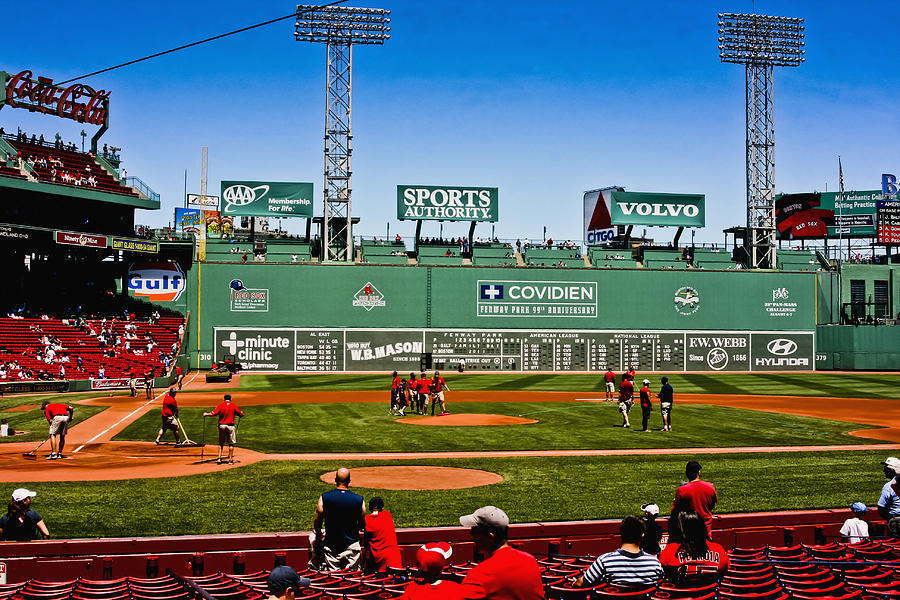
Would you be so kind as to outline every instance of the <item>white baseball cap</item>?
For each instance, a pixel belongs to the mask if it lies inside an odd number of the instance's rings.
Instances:
[[[12,500],[16,502],[20,502],[25,500],[27,498],[36,497],[37,493],[24,488],[17,488],[12,494]]]
[[[645,380],[644,378],[643,383],[648,385],[650,384],[650,380],[646,379]]]
[[[660,510],[657,504],[642,504],[641,507],[644,512],[653,515],[659,515]]]

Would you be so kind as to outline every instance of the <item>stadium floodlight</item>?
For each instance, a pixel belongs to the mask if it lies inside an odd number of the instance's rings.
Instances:
[[[390,10],[381,9],[335,6],[298,5],[295,32],[295,40],[327,44],[325,140],[324,208],[322,238],[325,261],[353,261],[353,241],[351,227],[351,161],[352,147],[351,108],[352,102],[351,85],[352,46],[357,44],[370,45],[383,45],[390,37]]]
[[[750,14],[720,13],[718,17],[718,40],[721,63],[745,64],[746,82],[746,163],[747,241],[752,268],[776,268],[776,261],[774,198],[774,99],[773,72],[775,66],[795,67],[805,62],[804,19]]]

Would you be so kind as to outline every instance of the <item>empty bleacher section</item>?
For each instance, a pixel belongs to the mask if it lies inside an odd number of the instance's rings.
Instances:
[[[417,259],[419,265],[462,265],[462,258],[460,255],[459,247],[455,244],[450,245],[420,245],[418,249],[418,255]],[[447,256],[448,251],[453,255]]]
[[[107,340],[101,344],[100,336],[104,329],[102,318],[89,318],[81,328],[76,319],[39,318],[29,319],[0,317],[0,364],[15,365],[4,369],[0,382],[8,382],[47,379],[60,379],[60,366],[65,366],[65,380],[81,380],[99,377],[100,366],[105,370],[104,378],[122,378],[130,371],[140,375],[154,368],[157,376],[164,375],[164,362],[160,358],[160,352],[170,356],[177,355],[180,343],[178,332],[184,321],[181,317],[163,316],[154,325],[148,321],[106,319]],[[48,355],[47,349],[54,346],[58,348]],[[148,346],[151,336],[154,343],[148,352]],[[116,337],[120,338],[120,345],[115,345]],[[78,367],[80,357],[82,367]]]
[[[778,249],[776,253],[777,267],[779,270],[792,271],[816,271],[820,266],[815,251],[799,250]]]
[[[244,262],[245,254],[248,262],[253,261],[254,255],[253,248],[253,244],[248,241],[212,240],[206,240],[206,260],[220,262]]]
[[[16,140],[16,136],[10,135],[6,137],[6,142],[18,151],[23,161],[28,164],[33,174],[40,182],[95,190],[102,192],[133,196],[138,196],[131,188],[124,186],[104,168],[90,154],[55,147],[50,143],[46,143]],[[90,177],[94,183],[87,182]]]
[[[633,258],[630,250],[622,249],[613,249],[595,246],[588,248],[588,255],[591,265],[598,268],[635,268],[636,264]]]
[[[570,249],[552,248],[537,246],[532,246],[524,249],[524,258],[526,266],[557,267],[585,267],[584,258],[580,256],[580,249]]]
[[[360,247],[361,262],[373,264],[390,264],[405,265],[409,263],[409,259],[404,242],[390,242],[371,240],[363,240]]]
[[[269,239],[266,245],[266,262],[310,262],[312,257],[309,243],[300,240],[284,239]]]
[[[480,244],[476,243],[473,247],[471,260],[473,265],[486,266],[517,266],[517,261],[515,251],[510,244],[496,243]]]
[[[702,269],[725,270],[733,270],[738,264],[733,260],[731,252],[724,250],[717,249],[695,248],[693,252],[693,264],[694,268]]]
[[[674,270],[683,270],[689,268],[689,264],[684,258],[682,250],[664,247],[643,246],[639,248],[641,259],[644,268],[661,270],[665,269]]]

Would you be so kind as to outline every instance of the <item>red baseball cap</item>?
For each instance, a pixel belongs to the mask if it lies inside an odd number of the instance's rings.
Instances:
[[[417,564],[419,569],[431,573],[440,573],[443,568],[447,566],[449,559],[452,554],[452,548],[447,542],[431,542],[425,544],[418,549],[416,556]]]

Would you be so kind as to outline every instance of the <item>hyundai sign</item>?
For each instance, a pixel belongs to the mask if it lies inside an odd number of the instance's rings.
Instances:
[[[672,194],[614,191],[611,195],[611,224],[621,225],[705,227],[705,194]]]

